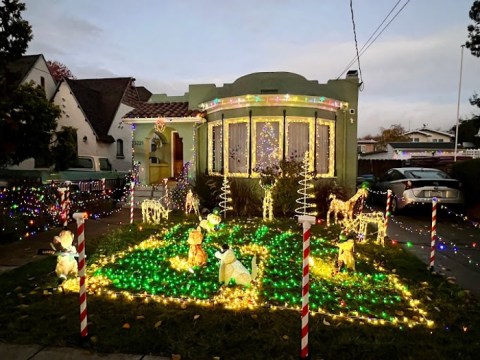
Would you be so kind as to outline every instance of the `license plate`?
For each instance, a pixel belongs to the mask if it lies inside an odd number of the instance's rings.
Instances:
[[[443,193],[440,191],[430,191],[430,197],[443,197]]]

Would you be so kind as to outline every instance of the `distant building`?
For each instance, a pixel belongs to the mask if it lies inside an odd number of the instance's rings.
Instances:
[[[425,127],[424,128],[411,131],[404,133],[404,135],[409,137],[412,142],[419,143],[427,142],[436,143],[445,143],[454,142],[455,136],[449,133],[435,130],[429,129]]]
[[[367,153],[375,152],[376,151],[377,141],[372,139],[364,140],[366,139],[358,139],[357,142],[357,151],[362,154]]]

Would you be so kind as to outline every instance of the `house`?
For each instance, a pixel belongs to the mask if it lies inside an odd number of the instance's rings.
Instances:
[[[54,103],[61,108],[61,116],[58,121],[58,130],[63,126],[69,126],[77,129],[77,136],[78,154],[105,157],[109,158],[113,171],[127,171],[131,169],[132,165],[131,129],[121,123],[122,117],[136,107],[141,99],[146,100],[152,95],[147,89],[135,87],[134,79],[130,77],[116,78],[85,79],[79,80],[65,79],[61,81],[53,99]]]
[[[45,90],[46,98],[50,101],[55,92],[57,85],[48,68],[46,60],[42,54],[35,55],[26,55],[7,65],[9,76],[12,76],[11,82],[15,88],[21,85],[26,84],[32,81],[36,84],[41,86]]]
[[[42,54],[35,55],[26,55],[7,65],[9,81],[15,89],[22,85],[32,82],[44,88],[46,99],[51,100],[55,92],[57,85],[48,68],[46,60]],[[8,166],[7,168],[11,170],[25,170],[34,169],[35,165],[35,160],[30,158],[17,165]]]
[[[370,153],[376,151],[376,149],[377,141],[372,139],[358,139],[357,142],[357,149],[358,153]]]
[[[426,127],[422,127],[424,128],[407,132],[402,135],[408,136],[411,140],[413,142],[421,143],[426,142],[439,143],[450,142],[454,142],[455,136],[449,133],[444,132],[430,129]]]
[[[359,79],[356,71],[349,71],[345,79],[330,80],[325,84],[288,72],[264,72],[248,74],[239,78],[232,83],[218,87],[213,84],[194,84],[189,86],[189,91],[182,96],[152,95],[149,101],[142,103],[124,116],[124,123],[132,125],[133,135],[134,160],[140,163],[139,181],[143,184],[153,184],[161,182],[163,178],[175,178],[187,161],[191,166],[189,174],[252,178],[259,177],[255,170],[257,165],[273,165],[281,159],[303,160],[305,151],[309,152],[309,168],[316,171],[316,178],[335,179],[338,183],[354,190],[357,173],[357,112]]]

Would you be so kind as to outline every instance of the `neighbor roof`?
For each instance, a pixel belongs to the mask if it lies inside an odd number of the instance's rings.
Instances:
[[[190,110],[188,107],[188,102],[175,102],[153,103],[141,102],[136,108],[125,115],[124,118],[147,118],[170,117],[195,117],[200,114],[203,114],[200,110]]]
[[[113,138],[108,132],[121,102],[132,107],[136,106],[138,102],[138,96],[136,91],[131,91],[133,78],[104,78],[102,79],[87,79],[79,80],[65,79],[72,91],[78,103],[84,112],[88,120],[97,136],[98,140],[109,143],[114,142]]]
[[[406,135],[418,133],[422,134],[426,136],[432,136],[431,133],[440,134],[444,136],[448,136],[448,137],[452,138],[455,136],[449,133],[425,128],[421,128],[423,129],[419,129],[407,132],[402,135]]]
[[[140,101],[145,102],[149,100],[152,94],[149,90],[142,86],[140,87],[136,87],[136,88],[138,95]]]
[[[442,149],[454,149],[455,145],[454,143],[450,142],[392,142],[388,144],[393,147],[395,149]]]
[[[20,84],[35,64],[39,58],[43,58],[43,55],[39,54],[35,55],[25,55],[11,63],[7,64],[7,68],[12,78],[8,80],[12,82],[11,83],[15,88],[20,85]]]

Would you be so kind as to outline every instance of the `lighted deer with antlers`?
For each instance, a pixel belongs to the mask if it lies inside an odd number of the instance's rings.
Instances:
[[[327,214],[326,218],[327,222],[327,226],[330,226],[330,219],[332,212],[334,215],[334,223],[338,223],[338,214],[342,215],[344,219],[353,220],[353,213],[356,202],[360,199],[362,199],[367,196],[368,190],[364,188],[359,188],[355,195],[352,196],[349,200],[345,201],[336,198],[335,194],[330,194],[329,199],[331,200]]]

